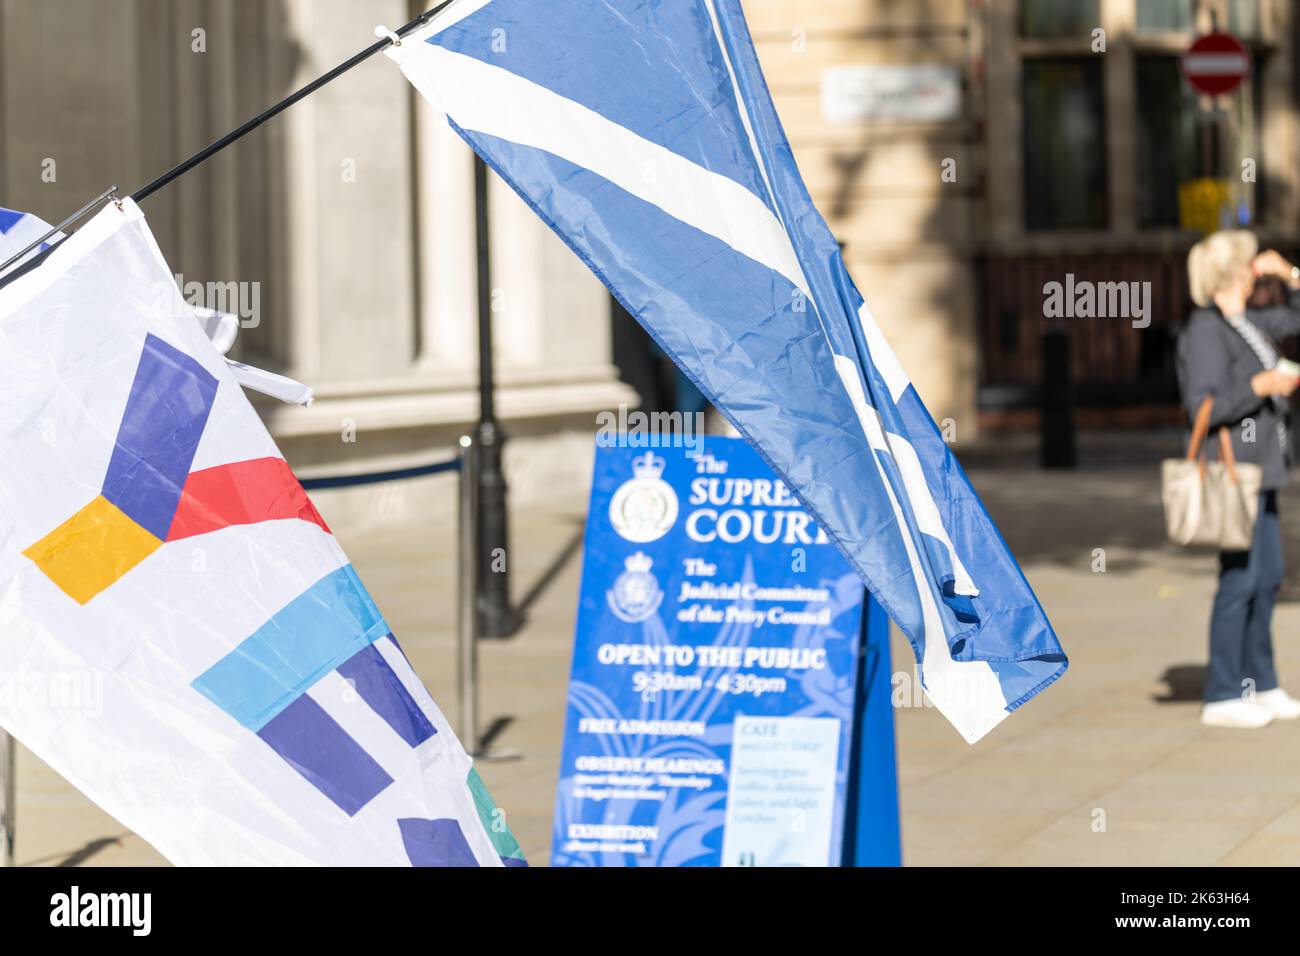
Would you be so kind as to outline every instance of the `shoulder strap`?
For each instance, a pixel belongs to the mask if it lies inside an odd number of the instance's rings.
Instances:
[[[1210,417],[1214,401],[1214,395],[1208,395],[1204,399],[1199,408],[1194,420],[1186,456],[1186,460],[1196,460],[1200,455],[1205,441],[1208,435]]]
[[[1235,455],[1229,430],[1227,426],[1222,426],[1219,430],[1220,456],[1229,479],[1234,484],[1238,484],[1235,462]]]
[[[1214,400],[1212,395],[1206,397],[1199,408],[1194,421],[1186,457],[1190,462],[1201,458],[1209,430],[1209,422]],[[1220,450],[1220,457],[1230,481],[1236,485],[1237,481],[1235,457],[1230,432],[1227,426],[1221,426],[1218,431]],[[1201,469],[1204,474],[1205,462],[1201,460]]]

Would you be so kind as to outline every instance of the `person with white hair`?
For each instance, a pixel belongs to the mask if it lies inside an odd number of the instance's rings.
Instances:
[[[1201,719],[1208,726],[1259,728],[1276,719],[1300,719],[1300,704],[1279,686],[1273,655],[1271,617],[1285,571],[1276,492],[1287,483],[1290,460],[1289,399],[1300,378],[1288,371],[1277,343],[1300,332],[1300,270],[1274,251],[1259,253],[1256,236],[1247,230],[1227,230],[1213,233],[1193,247],[1188,257],[1188,278],[1196,307],[1178,337],[1177,366],[1183,405],[1193,420],[1207,397],[1213,398],[1209,422],[1211,433],[1227,426],[1236,460],[1261,466],[1262,480],[1258,516],[1249,550],[1221,552],[1218,586],[1211,613],[1208,663]],[[1287,285],[1287,304],[1256,310],[1247,306],[1257,279],[1275,276]],[[1218,458],[1218,442],[1207,442],[1207,457]]]

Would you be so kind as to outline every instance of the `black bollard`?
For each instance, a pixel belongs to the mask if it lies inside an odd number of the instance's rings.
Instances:
[[[1075,397],[1071,369],[1069,333],[1062,330],[1052,330],[1043,336],[1043,371],[1040,389],[1040,467],[1071,469],[1077,467],[1077,453],[1074,414]]]

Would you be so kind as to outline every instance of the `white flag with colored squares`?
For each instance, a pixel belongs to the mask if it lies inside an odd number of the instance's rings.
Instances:
[[[413,670],[343,551],[285,462],[193,309],[185,303],[139,209],[130,200],[108,206],[36,268],[0,292],[0,725],[175,864],[524,865],[522,853],[452,730]],[[23,248],[7,231],[0,246],[6,257]]]

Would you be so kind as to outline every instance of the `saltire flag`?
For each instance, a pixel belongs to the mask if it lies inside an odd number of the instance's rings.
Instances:
[[[929,698],[972,743],[1065,672],[1067,659],[1040,605],[855,288],[830,229],[811,201],[766,86],[738,0],[459,0],[387,53],[450,124],[579,255],[665,351],[795,491],[911,641]]]
[[[418,678],[340,546],[282,457],[196,311],[185,302],[137,206],[128,200],[108,205],[34,270],[0,289],[0,725],[112,815],[177,864],[525,866],[519,846],[449,725]]]

